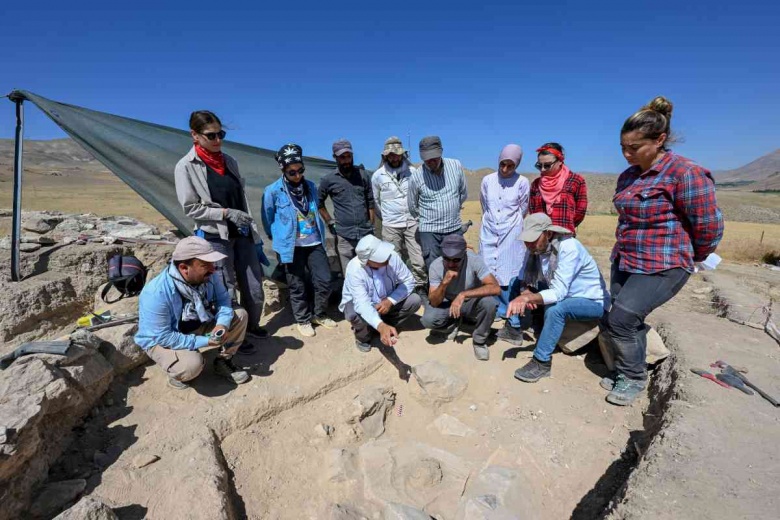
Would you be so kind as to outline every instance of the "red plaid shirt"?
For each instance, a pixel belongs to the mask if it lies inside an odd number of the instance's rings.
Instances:
[[[534,180],[531,185],[529,199],[529,214],[544,212],[551,218],[553,225],[562,226],[576,233],[576,227],[584,220],[588,205],[586,184],[583,177],[572,172],[564,184],[559,200],[552,206],[552,211],[548,213],[540,189],[541,177]]]
[[[634,273],[649,274],[680,267],[692,273],[695,262],[702,261],[715,250],[722,237],[724,227],[722,215],[717,205],[714,182],[709,171],[681,156],[668,151],[650,169],[643,173],[638,166],[630,167],[619,176],[613,202],[618,212],[619,218],[616,234],[616,242],[611,255],[612,260],[618,259],[620,270]]]

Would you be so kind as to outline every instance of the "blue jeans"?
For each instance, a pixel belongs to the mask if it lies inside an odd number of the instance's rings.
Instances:
[[[604,306],[602,302],[592,300],[584,298],[575,297],[565,299],[556,303],[546,306],[544,312],[544,325],[534,352],[534,357],[543,362],[550,361],[552,354],[562,334],[566,321],[570,320],[579,321],[584,321],[600,319],[604,313]]]
[[[509,303],[521,293],[521,282],[517,277],[513,277],[508,286],[501,286],[501,293],[495,297],[498,303],[496,315],[505,319]],[[521,317],[518,315],[514,315],[508,319],[509,325],[516,328],[521,328]]]

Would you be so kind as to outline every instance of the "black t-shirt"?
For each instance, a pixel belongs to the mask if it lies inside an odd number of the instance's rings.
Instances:
[[[220,175],[210,167],[207,166],[207,180],[209,191],[212,201],[225,208],[235,209],[247,212],[243,191],[238,177],[234,174],[226,167],[225,175]],[[230,238],[241,236],[237,228],[233,222],[227,221]]]

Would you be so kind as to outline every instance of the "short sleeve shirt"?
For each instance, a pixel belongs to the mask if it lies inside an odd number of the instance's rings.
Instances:
[[[490,274],[490,271],[480,256],[468,250],[465,259],[461,263],[458,277],[450,283],[445,292],[445,300],[453,300],[460,293],[483,285],[482,280]],[[429,283],[432,288],[437,287],[440,285],[444,276],[444,268],[443,259],[439,256],[431,265],[429,271]]]

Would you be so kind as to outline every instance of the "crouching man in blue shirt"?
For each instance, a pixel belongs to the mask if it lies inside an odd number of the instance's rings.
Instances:
[[[198,349],[209,347],[220,347],[220,352],[214,362],[215,372],[236,384],[245,383],[250,376],[233,365],[231,359],[244,339],[248,322],[247,312],[240,308],[233,310],[230,297],[220,277],[212,277],[216,269],[215,263],[227,257],[213,249],[213,245],[201,237],[187,237],[178,243],[172,255],[172,261],[167,268],[144,287],[139,299],[139,326],[134,341],[167,373],[169,385],[177,389],[185,389],[190,386],[186,383],[198,376],[203,369],[204,359]]]
[[[392,348],[397,342],[398,332],[395,327],[415,313],[421,306],[421,298],[414,292],[415,282],[413,275],[390,243],[382,241],[372,235],[367,235],[358,242],[355,251],[356,257],[350,260],[347,265],[341,302],[339,308],[351,324],[356,338],[356,347],[362,352],[370,352],[372,337],[378,333],[383,344]]]
[[[551,370],[551,356],[562,334],[566,321],[570,320],[581,321],[596,320],[602,317],[610,301],[605,282],[595,261],[581,243],[565,228],[553,225],[549,216],[544,213],[536,213],[525,217],[522,232],[518,239],[525,242],[529,257],[525,264],[524,283],[528,286],[543,289],[536,292],[526,289],[508,305],[507,317],[525,314],[526,310],[543,310],[544,324],[540,334],[531,361],[514,373],[519,381],[533,383],[544,377],[549,377]]]

